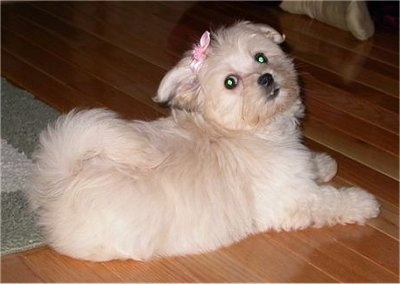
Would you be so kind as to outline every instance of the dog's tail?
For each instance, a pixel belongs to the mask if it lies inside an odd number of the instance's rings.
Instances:
[[[111,111],[102,109],[93,109],[80,111],[74,110],[67,114],[62,116],[53,124],[41,133],[39,147],[35,152],[33,157],[36,164],[32,177],[32,189],[28,194],[33,210],[50,200],[55,200],[67,190],[72,190],[74,186],[74,178],[78,176],[84,167],[90,165],[93,170],[107,166],[113,169],[124,171],[129,174],[134,172],[138,167],[143,168],[154,166],[155,161],[150,158],[155,156],[156,149],[151,149],[147,138],[136,131],[129,122],[118,118],[117,114]]]

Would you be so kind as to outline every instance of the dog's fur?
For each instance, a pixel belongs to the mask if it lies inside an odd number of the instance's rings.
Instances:
[[[33,188],[28,194],[32,206],[37,212],[49,244],[59,252],[77,258],[96,261],[128,258],[146,260],[154,257],[200,253],[226,246],[249,235],[270,230],[292,230],[336,224],[361,223],[379,214],[379,205],[372,195],[358,188],[337,189],[322,183],[330,180],[336,173],[336,162],[327,155],[310,152],[301,142],[298,119],[303,113],[296,73],[292,62],[278,46],[285,38],[269,26],[240,22],[230,27],[222,28],[214,33],[204,61],[196,72],[189,67],[192,60],[190,52],[162,79],[155,101],[171,105],[172,116],[150,122],[121,120],[114,112],[101,109],[73,111],[61,118],[40,135],[40,146],[35,156],[36,168],[33,177]],[[237,87],[231,90],[224,87],[224,79],[234,73],[239,79]],[[267,87],[257,83],[260,76],[270,72],[275,82]],[[255,61],[254,55],[263,51],[269,62],[263,65]]]

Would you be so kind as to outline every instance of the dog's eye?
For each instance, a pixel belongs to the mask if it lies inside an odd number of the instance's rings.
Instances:
[[[254,58],[255,58],[256,62],[261,63],[259,64],[264,64],[268,62],[268,60],[266,56],[262,53],[257,53]]]
[[[225,87],[228,89],[233,89],[237,86],[238,82],[238,78],[234,75],[231,75],[227,76],[224,82]]]

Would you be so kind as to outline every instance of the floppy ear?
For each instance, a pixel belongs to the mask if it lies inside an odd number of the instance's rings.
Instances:
[[[258,32],[261,32],[265,34],[267,38],[272,40],[275,43],[279,44],[285,41],[285,34],[281,34],[271,27],[267,25],[263,24],[254,24],[250,22],[245,22],[246,25],[250,28]]]
[[[158,89],[157,94],[152,100],[158,103],[167,104],[173,107],[184,109],[189,111],[196,110],[199,106],[199,102],[198,100],[200,88],[197,75],[190,67],[190,63],[191,61],[189,55],[180,61],[176,66],[169,71],[167,73],[162,80]]]

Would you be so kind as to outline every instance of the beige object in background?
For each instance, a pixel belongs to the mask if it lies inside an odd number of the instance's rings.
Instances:
[[[288,12],[296,14],[305,14],[320,21],[344,30],[350,31],[353,35],[355,37],[360,40],[366,40],[374,34],[374,25],[366,5],[365,1],[318,1],[314,0],[290,1],[285,0],[279,5],[282,9]]]

